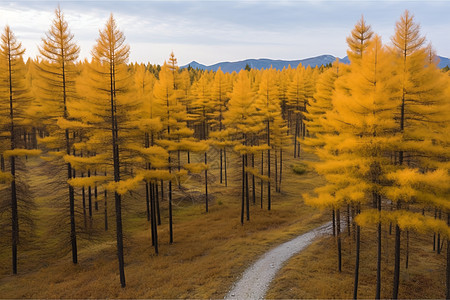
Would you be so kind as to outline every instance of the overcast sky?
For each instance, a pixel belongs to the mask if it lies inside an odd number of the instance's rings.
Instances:
[[[33,57],[37,55],[37,46],[49,27],[54,16],[54,9],[60,4],[70,28],[81,48],[81,58],[90,57],[90,52],[110,13],[114,14],[120,29],[124,32],[131,47],[130,61],[162,64],[173,50],[181,66],[194,60],[207,65],[222,61],[235,61],[250,58],[264,58],[293,60],[326,54],[342,57],[346,55],[346,38],[362,14],[374,31],[382,36],[384,42],[388,43],[394,32],[395,23],[406,8],[415,15],[415,21],[421,24],[422,33],[433,45],[439,55],[450,57],[450,17],[450,1],[318,1],[312,0],[278,1],[140,1],[6,1],[0,0],[0,27],[8,24],[27,50],[27,55]]]

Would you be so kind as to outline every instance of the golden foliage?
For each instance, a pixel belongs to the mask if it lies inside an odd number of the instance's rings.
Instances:
[[[106,176],[91,176],[89,177],[79,177],[70,179],[67,181],[71,186],[76,187],[93,187],[98,186],[102,184],[108,180],[110,180],[110,178]]]
[[[91,125],[82,122],[70,120],[64,119],[66,118],[58,117],[57,120],[56,124],[62,129],[64,130],[67,129],[75,130],[80,129],[84,129],[92,127]]]
[[[97,170],[101,164],[103,164],[106,158],[107,159],[108,158],[107,154],[98,154],[100,155],[90,156],[83,156],[85,157],[69,155],[64,155],[64,161],[71,164],[74,168],[81,171],[81,170],[85,171],[90,170]]]
[[[417,213],[409,211],[379,211],[374,209],[370,209],[364,211],[355,218],[355,220],[359,225],[364,227],[377,225],[379,223],[384,224],[397,223],[402,230],[413,230],[421,233],[432,232],[439,233],[447,237],[450,237],[450,230],[445,221],[437,219]]]
[[[184,168],[190,172],[193,173],[200,173],[205,170],[207,170],[209,169],[209,165],[208,164],[200,163],[191,163],[183,165],[183,169]]]
[[[13,178],[11,174],[12,173],[6,172],[4,172],[0,171],[0,183],[5,184],[9,183],[11,182]]]
[[[13,150],[7,150],[3,152],[3,156],[6,158],[13,156],[17,157],[21,157],[30,156],[30,157],[35,156],[39,156],[42,152],[41,150],[37,149],[28,150],[26,149],[15,149]]]
[[[153,181],[162,180],[166,181],[174,179],[174,174],[171,173],[167,170],[141,170],[138,174],[142,176],[144,180],[149,181]]]

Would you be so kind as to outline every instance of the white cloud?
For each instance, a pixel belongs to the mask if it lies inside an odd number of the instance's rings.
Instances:
[[[115,15],[119,28],[124,32],[131,47],[131,60],[162,64],[173,49],[181,65],[195,60],[205,64],[226,60],[230,61],[248,58],[299,59],[324,54],[332,54],[338,56],[345,56],[346,48],[345,38],[363,13],[375,32],[383,36],[383,41],[387,44],[394,31],[394,24],[406,7],[410,9],[422,25],[423,32],[432,42],[440,55],[450,56],[450,41],[446,38],[449,25],[446,13],[450,7],[450,2],[432,1],[431,5],[416,1],[285,1],[280,2],[270,1],[64,1],[60,3],[71,30],[81,47],[81,57],[88,57],[98,35],[98,31],[103,27],[111,11]],[[27,55],[34,57],[37,53],[37,46],[48,29],[58,2],[21,1],[17,2],[0,2],[0,20],[9,24],[27,49]]]

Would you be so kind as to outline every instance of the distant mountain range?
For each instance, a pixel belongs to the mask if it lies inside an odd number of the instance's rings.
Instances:
[[[221,62],[208,66],[199,63],[194,61],[180,68],[186,68],[189,66],[200,69],[217,71],[220,67],[223,72],[231,72],[235,71],[238,72],[243,69],[244,69],[247,64],[252,68],[257,69],[267,69],[272,66],[275,69],[280,70],[289,66],[292,68],[296,68],[301,63],[304,67],[309,66],[314,67],[328,64],[333,62],[338,58],[332,55],[323,55],[319,56],[298,60],[283,60],[261,59],[249,59],[233,62]],[[448,58],[439,56],[440,61],[438,67],[443,68],[448,65],[450,66],[450,59]],[[350,62],[347,56],[339,60],[344,63],[348,64]]]

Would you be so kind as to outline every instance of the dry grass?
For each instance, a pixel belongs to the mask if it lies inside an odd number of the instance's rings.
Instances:
[[[344,299],[353,298],[355,251],[355,241],[344,232],[343,249],[343,268],[340,274],[337,270],[337,249],[335,240],[332,236],[324,238],[314,243],[287,263],[280,272],[272,283],[266,298],[294,298],[298,299],[313,298],[336,298]],[[445,268],[446,264],[445,253],[446,249],[439,255],[432,251],[432,245],[433,237],[410,233],[410,246],[409,269],[405,268],[406,233],[402,233],[402,240],[401,277],[399,292],[399,298],[410,299],[445,298]],[[376,230],[363,228],[361,232],[361,246],[360,277],[358,293],[358,297],[362,299],[375,298],[377,246],[376,248]],[[388,298],[392,296],[394,234],[388,235],[389,228],[384,228],[382,244],[382,273],[381,298]]]
[[[203,203],[193,203],[179,200],[174,210],[174,244],[169,245],[168,228],[165,208],[168,203],[162,203],[163,215],[163,223],[159,228],[160,254],[156,256],[151,245],[149,226],[142,211],[145,206],[143,199],[138,210],[134,209],[124,213],[125,255],[127,288],[120,288],[113,230],[101,239],[94,242],[80,242],[78,265],[72,265],[70,254],[60,258],[53,258],[47,253],[37,250],[26,252],[19,252],[19,275],[12,276],[2,271],[0,281],[0,297],[5,298],[223,298],[232,284],[249,264],[268,249],[322,223],[325,219],[322,213],[303,204],[300,194],[311,190],[324,182],[316,174],[309,172],[302,176],[294,176],[288,165],[294,161],[286,160],[282,193],[273,193],[273,201],[272,212],[259,208],[259,204],[251,205],[251,220],[242,226],[239,219],[240,206],[238,169],[234,172],[230,169],[230,187],[226,188],[216,183],[211,188],[214,197],[209,213],[205,213]],[[9,267],[8,253],[2,253],[0,258],[5,270]],[[218,171],[212,168],[211,175]],[[51,242],[52,237],[47,237],[47,242]]]

